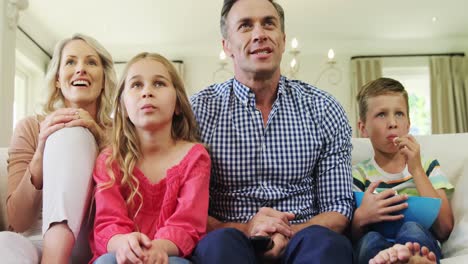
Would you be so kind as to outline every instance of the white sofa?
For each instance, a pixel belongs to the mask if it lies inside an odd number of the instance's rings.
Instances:
[[[455,186],[455,190],[451,198],[451,204],[455,219],[455,226],[448,240],[443,243],[442,250],[445,258],[440,262],[443,264],[455,264],[468,263],[468,133],[462,134],[451,134],[424,136],[420,136],[416,137],[421,146],[421,152],[423,156],[439,159],[442,170],[446,173],[451,183]],[[370,141],[367,139],[358,138],[360,139],[353,139],[352,163],[354,164],[372,156],[373,150]]]
[[[450,237],[443,245],[442,249],[446,258],[441,261],[442,264],[468,263],[468,133],[464,134],[455,134],[437,135],[417,137],[418,141],[420,142],[423,155],[433,157],[438,159],[452,184],[454,184],[456,189],[452,196],[451,203],[455,216],[455,227]],[[2,206],[0,206],[0,230],[5,230],[6,225],[5,206],[7,178],[6,166],[7,152],[7,148],[0,148],[0,197]],[[353,139],[353,164],[363,160],[371,156],[373,152],[371,145],[368,139]]]

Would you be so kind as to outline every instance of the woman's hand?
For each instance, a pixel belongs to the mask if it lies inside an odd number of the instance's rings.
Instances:
[[[77,117],[77,118],[65,124],[66,127],[74,127],[79,126],[84,127],[90,130],[90,131],[94,136],[99,145],[104,138],[105,136],[103,129],[97,124],[95,120],[86,110],[79,108],[80,109],[75,109]]]
[[[38,144],[34,155],[29,165],[29,169],[31,174],[31,181],[37,190],[42,189],[43,177],[42,172],[43,154],[46,142],[48,137],[53,133],[65,127],[66,124],[78,118],[76,109],[68,108],[62,108],[57,110],[46,116],[44,120],[40,122],[40,129],[38,137]]]
[[[377,194],[373,193],[379,184],[381,182],[372,182],[369,186],[365,193],[360,207],[356,209],[355,215],[359,220],[362,227],[367,225],[384,221],[396,221],[402,219],[404,216],[401,214],[394,215],[391,214],[407,208],[408,204],[403,202],[409,198],[405,195],[395,195],[395,191],[390,189]]]
[[[67,123],[69,123],[74,120],[78,119],[77,109],[69,108],[62,108],[57,110],[46,116],[44,120],[40,124],[40,130],[38,142],[38,146],[35,152],[43,153],[46,141],[49,136],[53,133],[65,127]]]

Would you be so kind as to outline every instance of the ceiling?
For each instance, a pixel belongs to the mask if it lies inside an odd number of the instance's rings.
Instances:
[[[138,52],[145,50],[159,52],[171,57],[182,57],[190,55],[217,55],[220,49],[219,16],[222,0],[200,0],[196,1],[184,0],[83,0],[79,1],[61,0],[29,0],[29,8],[21,13],[19,25],[22,29],[51,54],[55,43],[62,38],[71,36],[75,32],[81,32],[95,37],[112,53],[116,61],[126,60]],[[394,0],[390,1],[374,0],[277,0],[285,8],[286,18],[286,33],[289,41],[292,37],[298,38],[301,51],[305,53],[315,53],[333,47],[338,53],[342,50],[355,55],[359,53],[406,52],[431,52],[464,51],[468,50],[468,0]],[[433,17],[438,18],[433,23]]]

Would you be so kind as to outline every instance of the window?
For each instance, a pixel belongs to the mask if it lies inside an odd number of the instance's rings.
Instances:
[[[41,113],[47,91],[44,80],[46,67],[50,59],[31,39],[22,32],[17,29],[16,40],[15,63],[15,69],[13,113],[13,126],[15,126],[17,122],[27,116]]]
[[[14,92],[13,125],[13,129],[17,122],[27,116],[32,115],[37,113],[41,113],[42,106],[47,92],[45,85],[44,77],[45,71],[37,66],[35,62],[16,49],[15,87]]]
[[[410,134],[417,135],[431,135],[431,108],[430,85],[430,78],[429,67],[427,58],[386,58],[383,62],[382,72],[384,77],[388,77],[400,81],[408,92],[411,125]]]

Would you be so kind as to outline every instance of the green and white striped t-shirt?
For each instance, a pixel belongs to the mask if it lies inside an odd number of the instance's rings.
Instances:
[[[374,158],[370,158],[353,166],[352,174],[353,176],[353,187],[354,191],[365,191],[371,182],[382,181],[379,185],[377,191],[380,192],[391,188],[395,190],[400,194],[406,194],[410,196],[420,196],[417,190],[412,175],[409,173],[407,165],[402,172],[394,174],[388,173],[378,166]],[[444,173],[441,169],[439,163],[436,159],[430,159],[428,160],[422,159],[423,168],[435,189],[445,189],[446,194],[450,195],[454,188],[454,187],[448,180]]]

